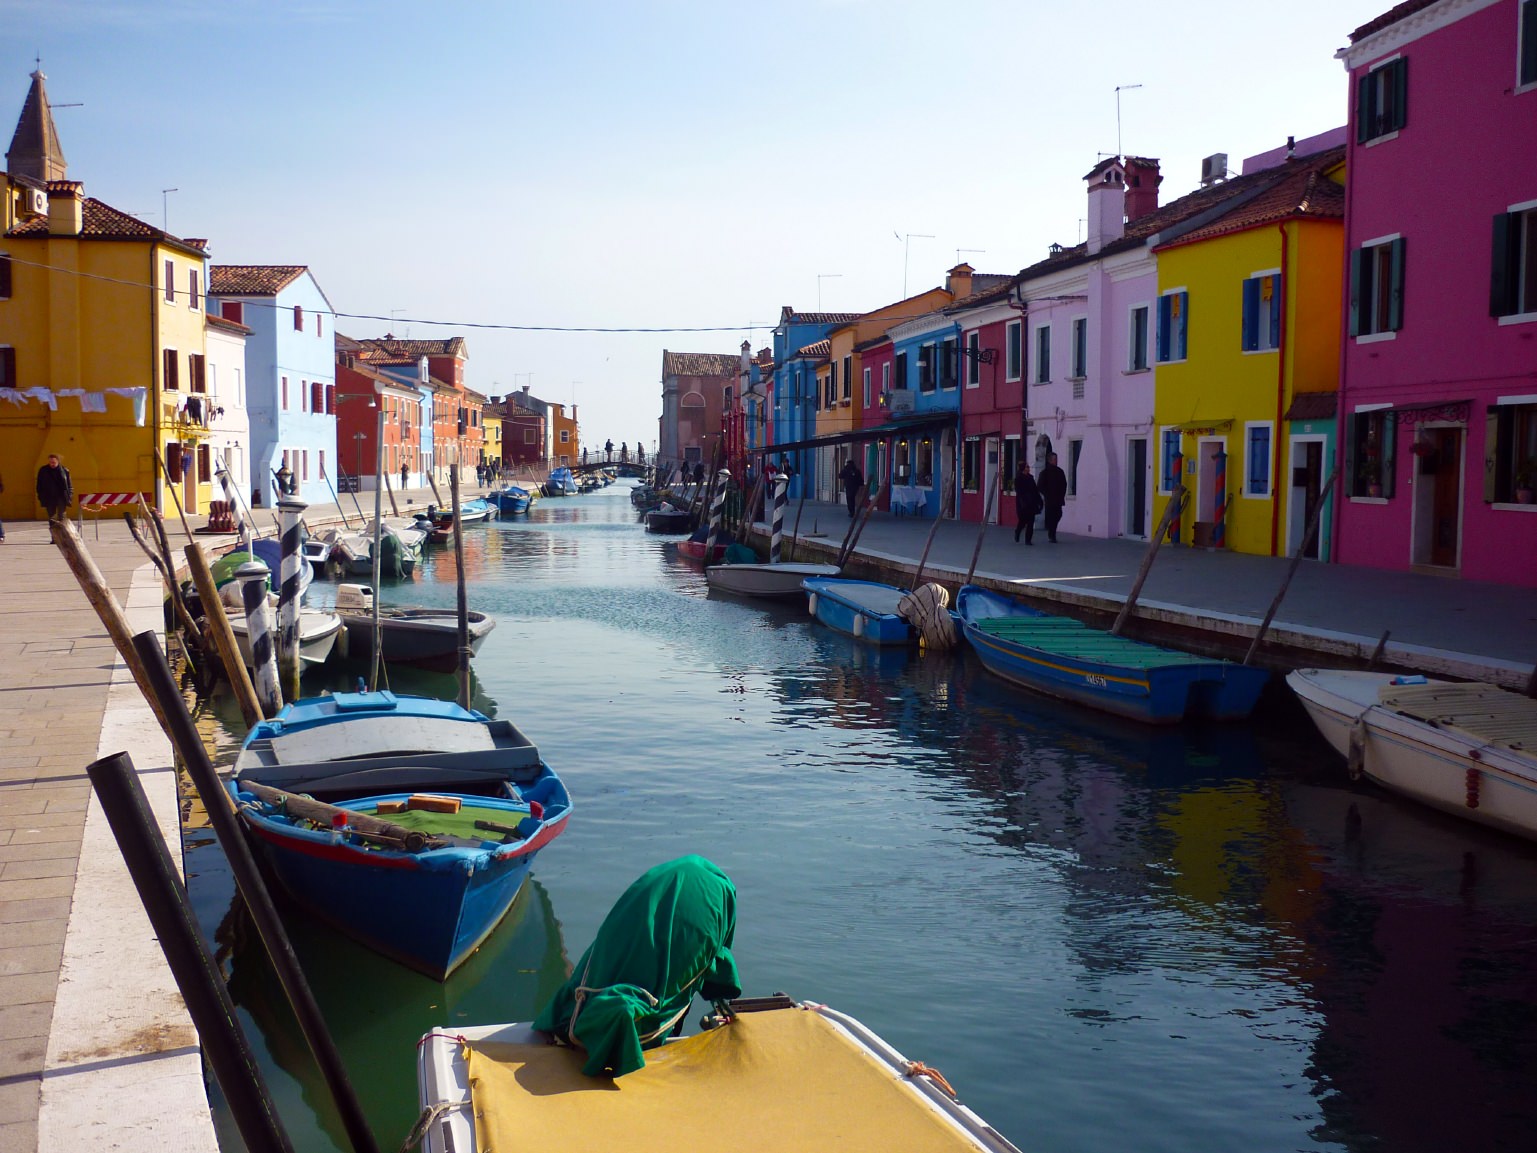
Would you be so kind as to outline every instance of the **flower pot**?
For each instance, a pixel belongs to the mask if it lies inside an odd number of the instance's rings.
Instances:
[[[1380,498],[1383,494],[1382,485],[1377,483],[1367,484],[1367,496],[1373,498]]]
[[[1515,491],[1515,501],[1519,504],[1532,504],[1534,501],[1534,490],[1530,488],[1517,488]]]

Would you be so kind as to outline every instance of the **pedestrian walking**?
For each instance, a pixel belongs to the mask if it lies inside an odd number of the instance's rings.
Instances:
[[[1036,515],[1041,511],[1042,501],[1039,489],[1028,462],[1022,459],[1014,477],[1014,491],[1017,521],[1014,538],[1017,543],[1023,534],[1025,543],[1032,546]]]
[[[401,477],[400,484],[402,491],[407,487],[409,476],[409,466],[408,462],[403,461],[401,465],[400,472]]]
[[[74,498],[71,476],[56,454],[50,454],[44,466],[39,469],[36,480],[36,496],[46,510],[50,520],[63,520]]]
[[[1067,479],[1063,470],[1059,467],[1057,454],[1049,453],[1038,484],[1044,508],[1044,522],[1049,542],[1057,543],[1057,527],[1062,517],[1067,493]]]
[[[862,487],[864,483],[864,476],[855,459],[851,456],[837,475],[844,485],[844,492],[850,518],[854,517],[856,513],[856,504]]]

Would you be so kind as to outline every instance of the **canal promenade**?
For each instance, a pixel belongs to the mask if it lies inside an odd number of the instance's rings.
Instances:
[[[175,844],[177,814],[170,751],[42,524],[12,522],[0,555],[9,596],[0,628],[0,1058],[0,1153],[96,1144],[119,1149],[214,1149],[194,1036],[83,773],[90,760],[125,748],[131,752],[168,838]],[[1415,656],[1524,681],[1537,648],[1537,598],[1528,590],[1304,564],[1277,619],[1291,645],[1312,641],[1325,656],[1349,645],[1370,652],[1389,628],[1389,654],[1400,663]],[[977,578],[1092,611],[1115,607],[1131,586],[1145,550],[1139,542],[1090,540],[1063,535],[1061,544],[1015,545],[1010,526],[985,530]],[[1262,615],[1286,571],[1287,561],[1171,548],[1162,553],[1144,589],[1139,614],[1239,634]],[[84,541],[138,630],[160,627],[159,581],[120,521],[86,524]],[[911,572],[933,522],[879,515],[860,539],[860,564]],[[944,581],[964,576],[978,538],[976,525],[942,523],[925,571]],[[835,550],[849,521],[841,505],[807,503],[801,511],[801,534],[817,550]],[[340,517],[334,506],[314,505],[307,514],[315,526]],[[166,523],[174,550],[186,543],[178,523]]]

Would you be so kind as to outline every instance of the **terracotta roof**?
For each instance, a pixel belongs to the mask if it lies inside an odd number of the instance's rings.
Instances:
[[[1287,421],[1301,421],[1331,419],[1336,415],[1337,403],[1337,394],[1333,392],[1318,393],[1311,392],[1296,394],[1285,415]]]
[[[236,334],[247,335],[253,334],[253,329],[241,323],[227,319],[217,313],[205,313],[205,327],[212,328]]]
[[[362,347],[360,342],[337,331],[334,335],[334,345],[337,350],[343,352],[358,352]]]
[[[1179,245],[1207,239],[1293,218],[1343,219],[1345,204],[1344,188],[1324,174],[1343,160],[1345,151],[1342,146],[1299,161],[1291,161],[1279,168],[1268,171],[1281,173],[1273,185],[1207,224],[1176,238],[1171,244]]]
[[[391,358],[407,358],[414,362],[424,356],[451,356],[461,359],[467,359],[467,350],[464,338],[455,336],[436,340],[395,338],[387,335],[381,338],[360,338],[364,358],[374,362],[378,357]]]
[[[141,240],[167,243],[198,252],[202,250],[187,241],[169,234],[94,198],[86,197],[81,199],[82,213],[81,239],[108,240]],[[48,217],[39,215],[15,226],[5,234],[12,237],[49,237]]]
[[[664,349],[663,376],[683,376],[736,377],[740,375],[740,358],[738,354],[694,353],[672,352]]]
[[[1017,277],[1013,275],[1006,276],[989,276],[985,278],[996,282],[978,290],[965,297],[957,299],[952,305],[945,309],[947,313],[981,306],[1007,297],[1015,284]],[[974,281],[983,278],[978,276]]]
[[[1353,43],[1387,27],[1439,1],[1440,0],[1406,0],[1357,28],[1349,37]]]
[[[825,358],[830,355],[830,339],[824,339],[804,346],[795,353],[792,358],[806,357],[812,359]]]
[[[307,271],[307,266],[210,265],[208,293],[212,295],[263,296],[274,296]]]
[[[796,312],[791,306],[784,306],[782,310],[782,317],[781,322],[792,321],[796,323],[811,324],[833,324],[842,325],[859,319],[863,314],[855,313]]]

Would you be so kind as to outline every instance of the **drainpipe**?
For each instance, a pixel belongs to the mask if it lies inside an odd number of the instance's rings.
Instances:
[[[1286,385],[1286,352],[1289,330],[1287,323],[1287,300],[1293,295],[1288,274],[1289,238],[1285,221],[1277,224],[1281,243],[1280,288],[1283,295],[1280,305],[1280,328],[1278,343],[1278,366],[1277,371],[1275,441],[1272,456],[1272,503],[1271,556],[1277,555],[1281,501],[1280,496],[1281,463],[1280,440],[1283,429]]]

